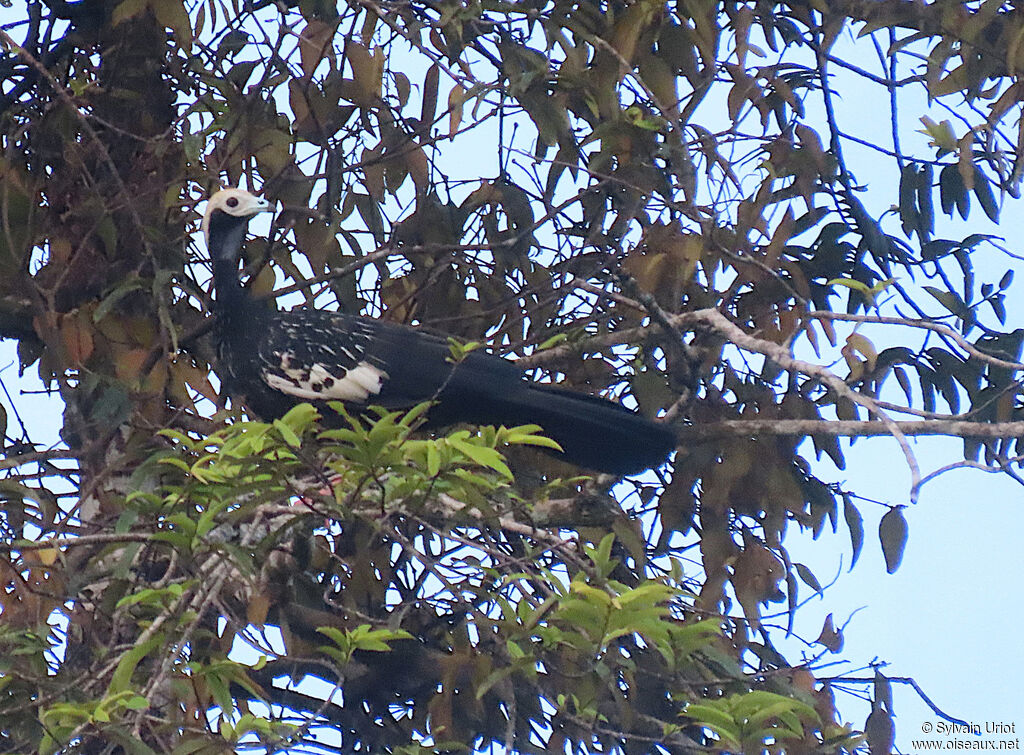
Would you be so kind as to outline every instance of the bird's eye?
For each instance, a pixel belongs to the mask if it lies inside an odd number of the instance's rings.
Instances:
[[[231,197],[226,200],[226,205],[233,208],[238,206],[239,201],[236,197]]]

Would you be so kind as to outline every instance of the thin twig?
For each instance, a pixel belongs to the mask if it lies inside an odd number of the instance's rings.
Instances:
[[[886,677],[886,682],[904,684],[912,687],[922,700],[933,712],[937,716],[952,723],[964,726],[969,726],[968,722],[954,717],[947,714],[937,707],[912,677]],[[818,682],[828,682],[834,684],[872,684],[876,683],[875,677],[840,677],[819,677]]]
[[[825,311],[814,310],[806,313],[807,317],[859,323],[885,324],[898,325],[929,330],[948,337],[970,355],[993,366],[1013,370],[1024,370],[1024,363],[1007,361],[990,355],[981,351],[954,329],[946,325],[925,320],[919,320],[897,317],[849,314]]]

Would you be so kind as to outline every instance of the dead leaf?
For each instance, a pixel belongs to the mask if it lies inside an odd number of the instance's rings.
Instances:
[[[897,570],[901,562],[908,536],[908,525],[902,513],[903,505],[893,506],[883,517],[879,526],[879,535],[888,573],[892,574]]]
[[[833,616],[830,612],[825,620],[821,631],[815,642],[824,646],[832,653],[838,653],[842,648],[844,643],[844,639],[841,631],[835,629],[833,622]]]

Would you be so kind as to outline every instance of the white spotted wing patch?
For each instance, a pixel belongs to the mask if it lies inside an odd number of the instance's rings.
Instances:
[[[365,361],[361,361],[347,369],[337,365],[329,368],[317,362],[308,367],[296,363],[292,352],[280,353],[280,365],[275,369],[263,369],[262,376],[267,385],[285,394],[306,400],[333,400],[361,402],[379,394],[388,375],[382,370]]]

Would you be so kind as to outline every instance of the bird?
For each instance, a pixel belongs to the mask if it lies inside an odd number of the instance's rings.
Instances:
[[[361,315],[309,308],[278,311],[253,298],[240,279],[239,263],[249,221],[258,214],[275,210],[269,200],[239,188],[224,188],[210,196],[201,225],[213,267],[214,331],[221,379],[229,396],[245,405],[258,419],[278,418],[294,406],[307,401],[321,410],[322,417],[339,416],[328,408],[328,401],[342,401],[348,410],[379,406],[391,409],[409,408],[430,401],[425,426],[429,429],[459,424],[506,426],[536,425],[561,448],[551,454],[585,469],[617,475],[635,474],[662,464],[676,446],[672,429],[605,398],[530,380],[515,363],[481,348],[470,350],[462,360],[453,360],[449,340],[423,329]]]

